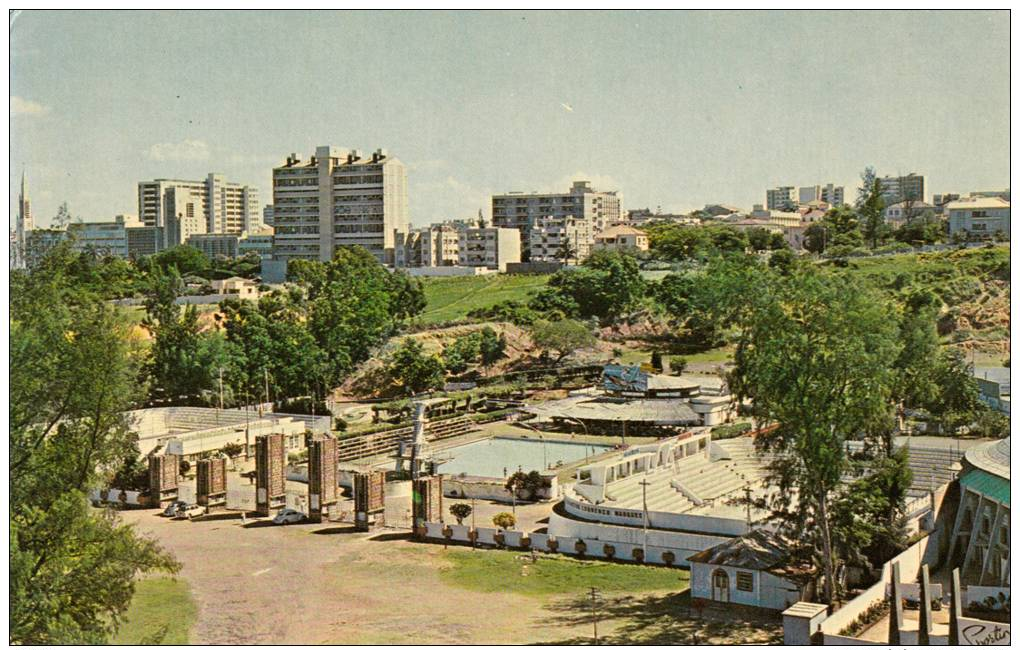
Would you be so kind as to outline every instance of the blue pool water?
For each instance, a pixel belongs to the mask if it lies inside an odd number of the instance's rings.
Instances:
[[[590,444],[561,441],[543,441],[535,439],[521,439],[494,437],[435,452],[438,457],[451,459],[438,466],[439,473],[454,475],[465,473],[472,476],[497,477],[512,474],[520,466],[523,471],[542,470],[544,462],[553,467],[559,460],[565,464],[584,459],[612,448],[608,445]]]

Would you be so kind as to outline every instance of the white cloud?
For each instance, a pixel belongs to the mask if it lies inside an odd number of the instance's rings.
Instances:
[[[149,159],[157,161],[173,161],[206,160],[210,158],[210,148],[204,141],[198,140],[186,139],[181,142],[175,143],[155,143],[144,153]]]
[[[50,112],[50,107],[18,96],[11,96],[10,101],[10,113],[13,115],[43,115]]]

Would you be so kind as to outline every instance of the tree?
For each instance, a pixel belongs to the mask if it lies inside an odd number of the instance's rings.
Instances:
[[[656,259],[672,261],[681,261],[698,257],[711,245],[705,229],[700,227],[683,226],[670,222],[655,222],[644,227],[649,237],[649,250]]]
[[[747,229],[746,235],[750,248],[755,251],[763,251],[770,248],[771,237],[772,233],[761,227],[755,227]]]
[[[660,353],[658,350],[653,350],[651,354],[650,360],[650,364],[653,370],[661,372],[663,368],[661,351]]]
[[[497,335],[495,331],[491,327],[487,326],[481,330],[480,348],[481,362],[483,367],[490,367],[504,357],[507,344],[506,336],[502,334]]]
[[[449,509],[450,514],[456,518],[458,525],[462,525],[464,520],[472,514],[472,508],[469,504],[463,503],[456,503],[451,505]]]
[[[933,382],[938,388],[932,400],[923,407],[951,429],[970,422],[981,412],[984,407],[979,398],[980,392],[969,365],[960,351],[951,348],[947,348],[940,351],[934,370]]]
[[[788,249],[781,249],[773,252],[769,258],[768,264],[770,268],[774,269],[780,273],[785,275],[791,272],[796,262],[796,257],[792,251]]]
[[[884,213],[885,205],[882,193],[881,182],[876,178],[872,178],[870,186],[859,189],[859,194],[862,198],[858,206],[859,216],[863,236],[870,244],[872,249],[877,248],[879,241],[888,235],[888,228],[885,223]],[[862,179],[866,180],[868,169],[862,175]]]
[[[570,259],[576,259],[577,254],[576,250],[566,238],[561,243],[561,244],[557,252],[557,258],[561,260],[564,264],[568,264]]]
[[[530,334],[534,344],[544,350],[553,352],[557,355],[553,363],[558,364],[569,355],[579,350],[593,347],[597,340],[586,325],[575,320],[566,319],[557,321],[540,321],[531,327]]]
[[[220,447],[220,452],[229,458],[234,459],[242,453],[244,452],[244,444],[229,442]]]
[[[580,269],[560,270],[551,277],[546,290],[540,294],[532,304],[532,308],[540,311],[544,308],[562,307],[563,314],[570,316],[576,315],[582,318],[596,317],[606,322],[629,313],[644,294],[645,284],[640,274],[640,269],[634,257],[617,252],[599,250],[588,257]],[[548,299],[556,297],[561,303]]]
[[[391,301],[391,314],[395,320],[404,320],[421,314],[427,305],[423,284],[421,279],[409,275],[406,271],[399,269],[389,273],[389,284],[388,291]]]
[[[87,505],[87,490],[105,486],[121,469],[132,466],[137,442],[124,413],[138,405],[140,353],[129,336],[129,326],[118,309],[76,284],[68,250],[56,250],[34,270],[12,272],[10,288],[9,445],[9,543],[10,643],[15,644],[99,644],[109,642],[131,600],[136,576],[147,572],[176,571],[180,566],[153,541],[139,535],[110,511],[98,515]]]
[[[994,438],[1003,438],[1009,435],[1010,429],[1010,418],[998,411],[989,408],[985,408],[980,410],[971,429],[971,433],[981,437]]]
[[[171,267],[176,269],[179,275],[184,276],[193,274],[198,275],[208,270],[211,266],[211,260],[199,249],[189,245],[178,245],[159,252],[152,256],[150,262],[152,266],[168,271]]]
[[[803,244],[804,249],[816,254],[821,254],[825,251],[828,241],[828,235],[827,228],[824,222],[817,222],[809,225],[805,230]]]
[[[183,293],[183,283],[175,267],[171,266],[166,272],[156,266],[149,277],[150,287],[145,302],[146,315],[141,324],[154,336],[145,373],[150,377],[150,402],[177,404],[194,403],[203,392],[214,390],[217,369],[226,363],[226,351],[224,341],[219,333],[203,333],[199,324],[197,309],[192,305],[184,306],[176,304],[176,298]]]
[[[858,196],[855,202],[855,207],[861,207],[871,195],[873,187],[878,179],[874,167],[868,165],[861,174],[861,184],[857,189]]]
[[[422,344],[414,338],[406,337],[398,349],[393,353],[388,368],[388,374],[394,382],[403,387],[404,391],[409,394],[415,394],[429,390],[441,388],[444,382],[445,369],[441,360],[436,355],[428,355],[424,352]]]
[[[504,531],[513,528],[516,524],[516,518],[512,513],[506,512],[500,512],[493,516],[492,520],[493,524]]]
[[[773,278],[767,288],[750,298],[754,305],[741,313],[742,331],[735,356],[736,367],[730,380],[738,397],[752,399],[754,418],[760,423],[776,423],[776,429],[756,435],[755,443],[758,450],[775,454],[768,468],[770,483],[778,489],[767,499],[773,515],[792,536],[812,542],[823,575],[825,601],[831,603],[834,597],[837,559],[833,524],[832,499],[841,487],[843,474],[850,466],[845,443],[889,416],[892,374],[891,364],[899,352],[895,326],[888,317],[889,308],[878,294],[846,277],[803,271],[786,278]]]

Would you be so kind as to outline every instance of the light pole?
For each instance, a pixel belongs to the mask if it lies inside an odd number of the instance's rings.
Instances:
[[[599,591],[594,587],[590,587],[589,595],[591,602],[591,608],[593,628],[594,645],[599,645],[597,626],[598,619],[597,612],[597,600],[600,595]]]
[[[639,483],[642,488],[643,512],[643,543],[642,545],[643,557],[647,558],[647,536],[649,523],[649,519],[647,505],[647,487],[649,483],[645,478]]]

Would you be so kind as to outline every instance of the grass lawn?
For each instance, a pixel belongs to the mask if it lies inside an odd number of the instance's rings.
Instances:
[[[197,615],[197,607],[191,597],[188,585],[184,580],[160,577],[144,579],[137,583],[133,599],[118,631],[112,639],[112,644],[141,644],[146,640],[153,641],[165,628],[165,633],[157,643],[161,645],[184,645],[189,643],[189,633]]]
[[[687,589],[689,582],[689,572],[685,570],[594,561],[580,561],[565,557],[539,555],[538,563],[532,564],[530,554],[511,551],[475,551],[451,547],[443,556],[452,564],[440,570],[443,581],[455,586],[480,592],[510,592],[536,596],[580,593],[593,586],[605,592],[628,593]]]
[[[687,355],[674,355],[683,357],[689,363],[717,363],[731,361],[735,350],[735,346],[728,345],[722,347],[710,349],[705,351]]]
[[[467,313],[478,308],[489,307],[507,300],[526,301],[532,292],[546,285],[550,275],[494,275],[445,278],[423,278],[427,302],[427,306],[420,319],[426,323],[432,323],[454,321],[466,317]]]

